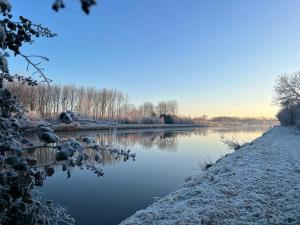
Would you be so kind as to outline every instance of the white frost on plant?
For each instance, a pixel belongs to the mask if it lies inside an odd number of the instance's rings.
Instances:
[[[6,39],[6,33],[4,28],[2,24],[0,22],[0,43],[2,48],[4,44]]]
[[[300,225],[300,132],[294,128],[275,127],[266,133],[260,138],[225,157],[198,177],[195,178],[188,182],[176,191],[163,198],[144,210],[139,211],[135,214],[121,223],[121,225],[139,225],[143,224],[154,225],[199,225],[203,224],[224,225],[250,224],[255,225],[266,224],[287,224]]]
[[[6,56],[6,53],[0,52],[0,68],[1,72],[6,73],[10,72],[9,71],[8,68],[8,64]],[[6,33],[4,28],[2,24],[0,22],[0,47],[4,48],[4,44],[6,39]],[[2,0],[0,0],[0,10],[4,11],[3,10],[3,5],[8,1]]]
[[[7,58],[5,56],[1,51],[0,53],[0,68],[1,72],[5,73],[9,73]]]
[[[12,10],[11,9],[11,5],[9,1],[7,0],[0,0],[0,10],[3,12]]]

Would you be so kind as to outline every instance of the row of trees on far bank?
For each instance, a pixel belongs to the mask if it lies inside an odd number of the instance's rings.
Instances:
[[[60,112],[70,110],[79,114],[81,118],[86,118],[100,120],[114,120],[120,123],[135,124],[156,124],[165,123],[188,124],[214,125],[218,126],[227,125],[231,126],[242,125],[249,125],[274,123],[274,121],[266,118],[250,118],[228,117],[219,117],[209,118],[205,115],[196,117],[192,117],[179,115],[178,104],[176,100],[159,101],[156,105],[150,102],[145,102],[140,105],[135,105],[129,101],[129,96],[120,91],[115,89],[98,89],[91,87],[77,87],[73,85],[42,84],[32,87],[27,85],[23,85],[19,82],[7,82],[5,86],[19,99],[23,107],[28,110],[29,117],[34,118],[55,118]]]
[[[52,84],[50,85],[42,84],[32,87],[20,84],[22,82],[8,82],[6,85],[10,91],[20,99],[22,105],[33,115],[37,117],[47,118],[55,116],[62,111],[66,111],[69,110],[77,112],[82,117],[103,120],[110,119],[128,122],[139,122],[143,120],[153,123],[159,123],[160,119],[160,115],[165,114],[174,117],[178,116],[178,103],[174,100],[161,101],[156,105],[150,102],[146,102],[138,106],[131,104],[127,95],[115,89],[98,89],[91,87],[78,87],[71,85],[62,85]]]

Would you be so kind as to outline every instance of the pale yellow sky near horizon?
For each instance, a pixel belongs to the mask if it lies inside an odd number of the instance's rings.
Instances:
[[[271,105],[241,106],[231,106],[219,108],[215,107],[206,107],[204,110],[203,108],[196,111],[194,110],[198,108],[195,105],[193,110],[192,110],[188,107],[181,109],[180,110],[180,114],[182,115],[194,117],[205,115],[209,117],[225,116],[236,117],[255,117],[259,118],[262,117],[274,119],[276,118],[276,115],[279,109],[279,107],[274,105],[269,104]]]
[[[276,118],[276,115],[280,108],[272,102],[272,91],[270,94],[262,96],[258,99],[258,97],[254,98],[250,101],[241,102],[239,98],[241,96],[237,96],[236,99],[230,98],[223,101],[217,102],[209,101],[189,102],[181,100],[178,101],[179,105],[179,114],[187,116],[197,117],[198,116],[207,115],[208,117],[225,116],[248,117],[255,117]]]

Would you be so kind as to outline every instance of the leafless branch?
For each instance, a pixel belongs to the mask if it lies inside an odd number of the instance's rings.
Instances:
[[[47,77],[44,73],[43,71],[44,69],[40,67],[39,66],[41,62],[35,63],[29,58],[35,57],[36,58],[41,58],[43,60],[48,61],[50,60],[46,57],[37,55],[31,55],[27,56],[21,53],[17,54],[21,56],[26,60],[27,64],[27,71],[31,65],[36,71],[33,73],[39,73],[41,79],[42,77],[43,81],[44,82],[45,82],[49,85],[50,81],[51,82],[53,81]]]

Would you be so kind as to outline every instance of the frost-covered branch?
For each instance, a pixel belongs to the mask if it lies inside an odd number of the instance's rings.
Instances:
[[[96,0],[78,0],[80,1],[82,10],[87,14],[91,13],[90,12],[90,8],[95,5],[96,5]],[[65,8],[65,4],[64,2],[66,1],[62,0],[55,0],[52,6],[52,9],[57,12],[61,9]]]

